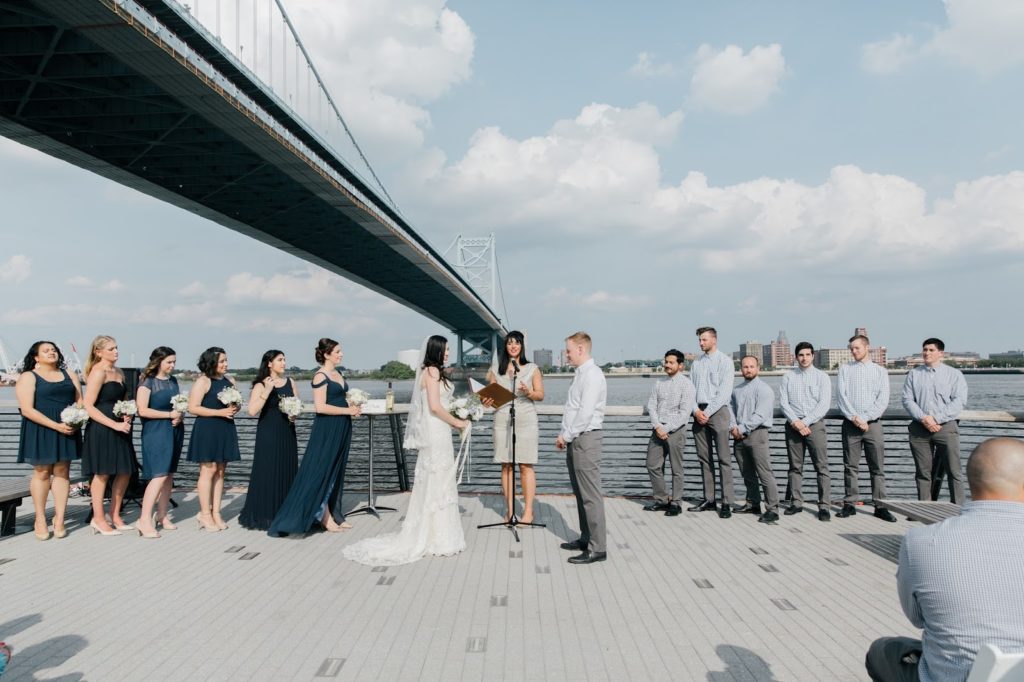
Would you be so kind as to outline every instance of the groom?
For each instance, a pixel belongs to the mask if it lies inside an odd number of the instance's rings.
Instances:
[[[567,464],[572,488],[577,504],[581,537],[575,541],[562,543],[561,549],[582,550],[581,554],[568,558],[570,564],[588,564],[606,560],[606,528],[600,469],[603,418],[606,401],[606,379],[591,357],[591,336],[581,331],[566,338],[565,351],[569,363],[576,368],[573,381],[569,389],[559,435],[554,443],[558,450],[567,450]]]

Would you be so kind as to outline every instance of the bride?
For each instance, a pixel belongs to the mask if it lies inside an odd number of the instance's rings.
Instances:
[[[405,448],[418,450],[413,490],[400,532],[364,539],[343,548],[342,555],[346,559],[373,566],[407,564],[428,555],[449,556],[463,551],[466,546],[459,512],[456,478],[456,467],[451,428],[462,430],[470,427],[470,422],[458,419],[448,413],[448,405],[454,388],[442,372],[449,358],[447,338],[435,335],[426,339],[420,355],[421,361],[416,376],[404,443]]]

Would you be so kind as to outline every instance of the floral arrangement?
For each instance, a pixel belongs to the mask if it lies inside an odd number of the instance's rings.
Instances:
[[[218,400],[225,405],[231,407],[229,406],[241,407],[243,403],[243,398],[241,393],[233,386],[227,386],[220,391],[217,395]]]
[[[88,414],[84,407],[81,403],[76,403],[63,409],[60,414],[60,418],[62,423],[73,427],[78,428],[85,424],[89,419]]]
[[[480,420],[483,416],[484,412],[482,404],[479,397],[475,393],[452,400],[449,405],[448,412],[458,419],[476,421]]]
[[[303,404],[300,398],[295,396],[280,397],[279,406],[280,411],[289,417],[294,418],[300,415],[303,410]]]
[[[118,417],[131,416],[135,416],[137,413],[137,406],[135,400],[123,400],[115,402],[113,409],[113,414]]]
[[[346,394],[346,400],[349,405],[354,407],[364,405],[370,398],[369,393],[357,388],[351,388]]]
[[[188,394],[181,393],[171,397],[171,404],[172,410],[183,414],[183,413],[187,412],[189,399]]]

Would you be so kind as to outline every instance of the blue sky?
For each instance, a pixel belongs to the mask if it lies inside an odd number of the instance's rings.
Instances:
[[[1024,346],[1024,322],[1007,306],[1024,284],[1019,265],[1024,248],[1024,90],[1024,5],[1008,0],[778,3],[442,2],[435,0],[312,0],[286,5],[357,137],[409,221],[440,250],[456,235],[496,235],[508,323],[528,332],[528,348],[558,348],[565,335],[581,328],[592,332],[599,361],[658,356],[670,346],[696,351],[695,327],[714,324],[727,351],[747,340],[767,341],[784,328],[793,342],[807,338],[819,346],[841,346],[857,325],[896,355],[913,353],[925,336],[940,335],[951,349],[986,353]],[[436,329],[430,322],[371,292],[235,233],[11,142],[0,141],[4,239],[0,260],[0,338],[15,355],[42,336],[82,347],[98,332],[118,336],[125,359],[140,363],[154,345],[174,345],[187,367],[206,345],[224,345],[234,366],[251,366],[269,346],[284,349],[292,363],[309,367],[316,337],[341,338],[350,367],[376,367]]]

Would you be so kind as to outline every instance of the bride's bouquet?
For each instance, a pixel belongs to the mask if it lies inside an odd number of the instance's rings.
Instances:
[[[183,393],[172,396],[171,401],[172,410],[184,414],[188,410],[189,396],[186,394]]]
[[[370,398],[369,393],[357,388],[351,388],[346,394],[346,400],[349,405],[354,407],[365,405]]]
[[[230,407],[233,406],[241,408],[243,401],[242,394],[233,386],[227,386],[220,391],[217,395],[218,400],[223,404]]]
[[[479,397],[475,393],[452,400],[449,405],[448,411],[452,416],[463,420],[478,421],[484,416],[484,409]]]
[[[123,417],[127,416],[134,417],[137,413],[137,403],[133,400],[121,400],[114,403],[113,412],[114,416]]]
[[[82,427],[89,419],[88,413],[81,403],[76,403],[63,409],[60,414],[61,423],[77,428]]]
[[[303,412],[303,404],[300,398],[295,396],[280,397],[279,406],[280,411],[293,420]]]

